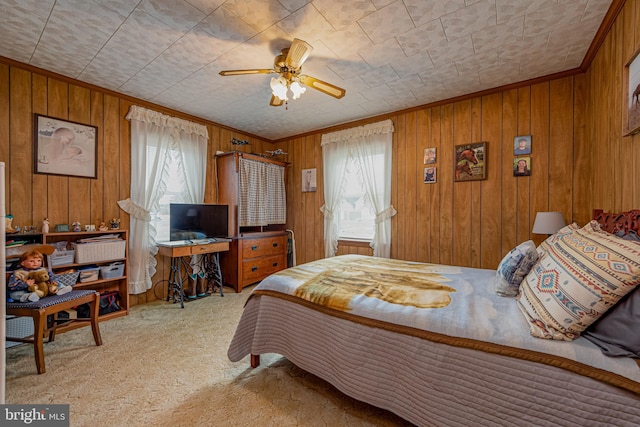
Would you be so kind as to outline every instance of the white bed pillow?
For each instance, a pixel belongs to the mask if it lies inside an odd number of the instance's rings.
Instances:
[[[511,250],[501,261],[497,269],[495,287],[496,294],[507,297],[513,297],[517,295],[521,283],[538,259],[538,253],[534,242],[530,240],[522,243]]]
[[[597,222],[593,221],[582,228],[559,236],[552,242],[547,241],[548,247],[521,284],[517,300],[518,306],[529,323],[531,333],[534,337],[569,341],[578,337],[582,331],[595,321],[640,283],[640,244],[627,241],[601,230]]]

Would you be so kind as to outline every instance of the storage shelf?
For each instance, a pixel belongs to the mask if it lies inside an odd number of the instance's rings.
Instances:
[[[102,293],[117,290],[120,296],[119,303],[121,310],[117,312],[110,313],[100,316],[100,321],[106,320],[127,315],[129,311],[128,272],[128,246],[125,242],[125,247],[124,258],[120,257],[112,259],[91,262],[75,263],[67,263],[51,267],[54,273],[63,271],[71,268],[75,269],[90,265],[94,265],[101,267],[117,262],[124,263],[124,267],[123,276],[116,277],[85,282],[78,282],[72,286],[75,289],[92,289]],[[54,244],[58,242],[62,242],[75,243],[79,240],[91,237],[96,237],[110,235],[115,235],[127,242],[128,231],[120,229],[106,231],[56,232],[42,234],[42,244]]]

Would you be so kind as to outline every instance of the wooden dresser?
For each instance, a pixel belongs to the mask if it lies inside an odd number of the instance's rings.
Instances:
[[[221,264],[224,282],[234,288],[236,292],[241,292],[242,288],[249,285],[260,281],[271,274],[286,268],[287,264],[287,234],[283,232],[262,232],[260,233],[247,233],[241,236],[233,237],[229,251],[221,254]]]
[[[241,158],[274,164],[285,168],[288,163],[251,154],[238,152],[230,152],[216,156],[216,161],[218,184],[218,203],[229,205],[229,238],[232,240],[228,251],[220,254],[220,264],[225,285],[232,286],[236,292],[241,292],[244,287],[258,282],[269,275],[287,267],[287,251],[288,235],[285,224],[274,224],[246,227],[239,224],[238,210],[240,185],[239,184],[239,162]]]

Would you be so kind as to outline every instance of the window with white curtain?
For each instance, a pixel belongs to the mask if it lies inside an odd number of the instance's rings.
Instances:
[[[130,109],[126,117],[131,123],[131,193],[128,199],[118,201],[118,205],[130,215],[129,261],[129,293],[140,294],[151,288],[152,278],[156,271],[157,241],[169,240],[168,224],[169,204],[173,202],[203,203],[206,171],[208,133],[206,126],[170,116],[134,105]]]
[[[393,125],[391,119],[368,125],[322,135],[323,173],[325,203],[321,208],[324,218],[325,258],[336,255],[339,239],[369,241],[374,256],[389,258],[391,241],[391,218],[397,213],[391,204],[391,189]]]

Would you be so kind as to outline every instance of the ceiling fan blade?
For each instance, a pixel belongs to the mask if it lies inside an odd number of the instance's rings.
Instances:
[[[308,57],[313,49],[311,45],[304,41],[296,38],[295,37],[289,49],[285,62],[291,69],[296,69],[300,68],[303,63]]]
[[[346,90],[337,86],[331,84],[307,75],[299,75],[298,78],[300,82],[304,85],[320,91],[324,93],[339,99],[343,97],[346,93]]]
[[[284,101],[272,94],[270,102],[270,106],[278,107],[284,104]]]
[[[218,72],[222,76],[245,75],[252,74],[266,74],[275,73],[275,70],[271,69],[247,69],[245,70],[225,70]]]

